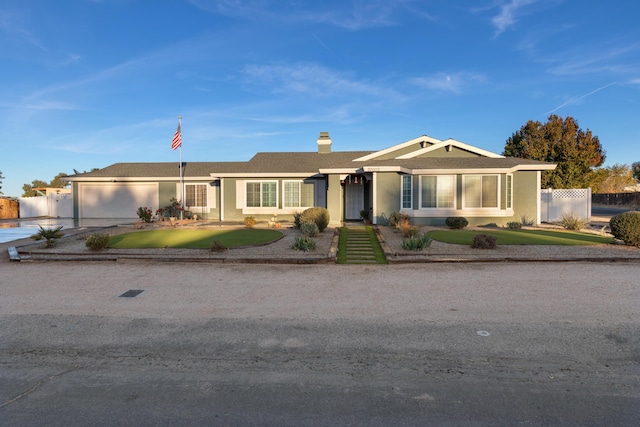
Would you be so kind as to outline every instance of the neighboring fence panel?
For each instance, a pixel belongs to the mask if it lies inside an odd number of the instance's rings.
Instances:
[[[73,218],[73,202],[71,194],[55,194],[47,196],[38,196],[34,197],[20,198],[20,218],[41,217],[68,218]]]
[[[571,214],[589,221],[591,220],[591,189],[551,189],[541,190],[541,222],[553,222],[562,220],[563,214]]]
[[[593,204],[607,205],[612,206],[623,206],[640,207],[640,192],[632,192],[630,193],[612,193],[596,194],[592,194],[592,200]]]
[[[19,212],[18,203],[16,200],[5,198],[0,198],[0,219],[11,219],[18,218]]]

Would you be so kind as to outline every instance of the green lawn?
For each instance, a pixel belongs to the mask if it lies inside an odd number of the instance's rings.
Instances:
[[[269,243],[277,240],[283,236],[280,231],[269,229],[162,229],[158,230],[149,230],[137,231],[114,236],[110,239],[109,247],[119,249],[164,248],[182,248],[209,249],[213,241],[218,240],[227,248]]]
[[[575,232],[560,230],[517,230],[497,229],[475,230],[466,229],[462,230],[434,230],[427,233],[435,240],[447,243],[471,245],[473,241],[473,237],[478,234],[484,234],[496,236],[498,245],[565,245],[570,246],[604,244],[609,244],[614,242],[614,238],[587,233]]]

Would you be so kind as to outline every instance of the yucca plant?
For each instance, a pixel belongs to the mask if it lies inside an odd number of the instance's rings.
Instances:
[[[64,236],[64,233],[61,232],[63,225],[56,228],[48,228],[46,229],[39,225],[40,231],[32,235],[31,238],[38,241],[42,240],[46,240],[46,247],[49,248],[53,246],[55,242],[55,240],[60,238]]]

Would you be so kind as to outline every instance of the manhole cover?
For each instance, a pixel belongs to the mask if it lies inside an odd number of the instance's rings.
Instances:
[[[137,296],[144,292],[144,290],[129,290],[124,293],[118,296],[121,297],[128,298],[132,298]]]

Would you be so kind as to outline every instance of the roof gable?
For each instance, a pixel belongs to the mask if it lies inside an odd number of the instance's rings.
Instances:
[[[374,152],[362,157],[354,159],[354,161],[382,160],[391,159],[396,159],[400,160],[421,157],[433,156],[438,151],[444,150],[448,153],[454,147],[467,153],[479,157],[500,158],[504,158],[504,156],[466,144],[462,142],[450,138],[444,141],[425,135],[379,151]],[[441,152],[438,156],[442,156]]]

